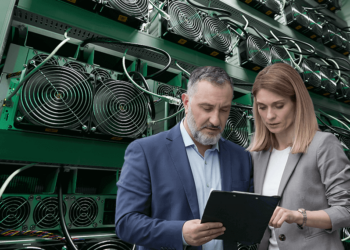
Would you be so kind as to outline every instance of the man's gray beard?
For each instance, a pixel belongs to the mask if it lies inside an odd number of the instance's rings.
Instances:
[[[187,124],[189,128],[194,139],[198,142],[203,145],[213,145],[217,143],[221,137],[221,132],[219,133],[214,137],[209,136],[205,134],[201,131],[201,129],[208,127],[213,127],[209,125],[206,125],[202,127],[198,131],[197,128],[196,123],[190,107],[189,108],[188,112],[186,115]],[[219,125],[218,129],[221,131],[221,127]]]

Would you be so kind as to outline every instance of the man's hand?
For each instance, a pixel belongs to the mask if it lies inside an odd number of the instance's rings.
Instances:
[[[277,206],[270,220],[269,225],[275,228],[280,228],[284,222],[287,222],[288,224],[295,223],[302,224],[303,220],[303,218],[302,214],[297,211],[294,211],[290,210]]]
[[[194,219],[196,220],[191,220],[184,223],[182,230],[184,239],[187,243],[188,244],[192,246],[198,246],[202,245],[223,234],[226,229],[227,228],[224,228],[222,223],[205,223],[201,224],[201,221],[198,219]]]

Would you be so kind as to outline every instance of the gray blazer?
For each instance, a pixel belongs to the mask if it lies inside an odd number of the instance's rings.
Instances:
[[[323,210],[329,215],[332,223],[332,229],[328,230],[306,227],[299,229],[296,224],[283,223],[282,227],[274,229],[275,231],[278,244],[280,250],[298,250],[302,249],[313,250],[331,250],[345,249],[340,241],[339,230],[343,227],[350,227],[350,163],[344,152],[340,143],[336,137],[329,133],[321,132],[317,131],[308,149],[307,153],[303,154],[290,154],[286,164],[279,188],[278,193],[282,198],[279,206],[292,210],[303,208],[310,211]],[[254,168],[254,179],[255,193],[261,193],[270,155],[270,151],[252,152]],[[267,250],[271,233],[268,226],[260,244],[258,250]]]

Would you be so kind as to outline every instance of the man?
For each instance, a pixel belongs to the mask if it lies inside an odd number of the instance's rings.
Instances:
[[[231,246],[221,240],[212,240],[224,233],[225,229],[221,223],[209,223],[199,224],[211,189],[230,191],[253,191],[252,167],[250,153],[237,145],[220,137],[229,115],[233,96],[233,85],[230,78],[222,68],[208,66],[198,68],[193,71],[189,80],[187,94],[181,95],[186,115],[183,121],[170,130],[153,136],[137,140],[130,144],[126,151],[123,169],[118,185],[116,216],[116,234],[123,240],[138,245],[140,249],[187,249],[206,250],[237,249],[237,245]]]

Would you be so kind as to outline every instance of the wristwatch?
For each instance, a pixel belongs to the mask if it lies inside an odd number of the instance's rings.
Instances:
[[[303,221],[302,225],[298,224],[296,225],[301,229],[303,229],[305,225],[307,220],[307,216],[306,211],[304,208],[299,208],[297,211],[301,213],[303,216]]]

